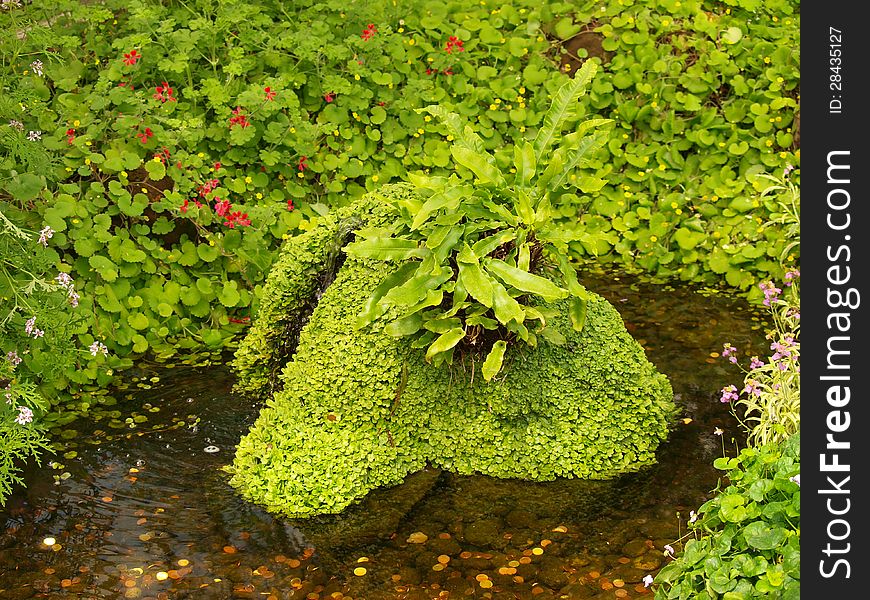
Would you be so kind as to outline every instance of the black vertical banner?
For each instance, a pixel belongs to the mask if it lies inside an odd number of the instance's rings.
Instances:
[[[868,549],[867,508],[870,458],[867,401],[870,348],[863,337],[867,322],[870,228],[866,207],[870,185],[870,166],[867,161],[868,104],[866,94],[870,40],[859,2],[809,2],[802,7],[801,48],[801,282],[801,414],[801,588],[805,599],[865,597]]]

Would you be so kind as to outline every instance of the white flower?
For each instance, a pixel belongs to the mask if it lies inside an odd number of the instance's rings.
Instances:
[[[653,583],[653,577],[649,574],[647,574],[643,579],[644,587],[647,588]]]
[[[723,430],[721,428],[717,427],[714,430],[714,434],[718,436],[720,436],[723,434]]]
[[[60,272],[55,279],[61,287],[68,290],[73,283],[73,280],[69,274],[65,272]]]
[[[690,512],[689,524],[693,523],[698,519],[698,515],[692,509]]]
[[[69,289],[68,300],[73,308],[77,307],[79,304],[80,297],[78,293],[73,290],[75,289],[71,288]]]
[[[18,355],[16,350],[12,350],[7,353],[7,360],[12,364],[13,368],[20,364],[22,360]]]
[[[43,76],[43,68],[44,66],[41,60],[35,60],[29,65],[35,73],[40,76]]]
[[[666,544],[664,547],[664,555],[669,556],[673,557],[674,555],[674,549],[670,544]]]
[[[108,348],[100,341],[95,341],[89,346],[89,350],[93,357],[100,353],[104,355],[102,356],[107,356],[108,352]]]
[[[42,132],[38,130],[30,130],[27,135],[27,139],[30,141],[36,141],[41,140]]]
[[[8,122],[9,126],[19,131],[23,131],[24,127],[23,123],[17,120],[13,119],[12,119]]]
[[[800,482],[800,474],[798,474],[789,478],[790,480],[791,481],[795,483],[799,486],[801,485]]]
[[[25,326],[25,333],[34,337],[35,338],[43,337],[45,332],[35,326],[36,317],[34,316],[26,321]]]
[[[32,422],[33,418],[33,414],[32,410],[28,408],[23,406],[18,406],[19,413],[15,419],[15,422],[22,425]]]
[[[54,234],[54,230],[50,226],[46,226],[40,231],[40,235],[38,240],[44,247],[48,247],[48,239],[52,238]]]

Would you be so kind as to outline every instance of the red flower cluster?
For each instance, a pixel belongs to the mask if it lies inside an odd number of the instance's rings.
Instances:
[[[297,167],[300,172],[303,171],[308,168],[307,160],[307,156],[301,156],[299,159]]]
[[[146,144],[151,137],[153,137],[153,133],[150,128],[146,127],[144,133],[138,133],[137,136],[142,144]]]
[[[75,129],[73,128],[69,128],[66,132],[67,137],[68,145],[72,145],[75,139]]]
[[[163,103],[169,101],[173,102],[177,100],[173,95],[174,92],[172,87],[170,87],[168,83],[164,81],[161,86],[156,86],[156,91],[153,97]]]
[[[247,214],[240,211],[236,211],[228,215],[225,220],[223,224],[230,228],[235,228],[236,225],[243,226],[250,226],[251,222]]]
[[[328,103],[330,103],[334,101],[334,94],[331,92],[324,94],[324,100]]]
[[[230,118],[229,122],[229,126],[239,125],[244,128],[250,126],[247,116],[243,112],[243,108],[237,106],[232,112],[234,116]]]
[[[363,41],[368,41],[377,34],[377,30],[374,24],[368,24],[361,34]]]
[[[273,101],[277,95],[277,92],[273,91],[270,86],[266,86],[264,89],[265,95],[265,99],[268,101]]]
[[[135,65],[142,55],[135,49],[128,53],[124,53],[123,57],[123,61],[126,65],[130,66]]]
[[[292,199],[288,199],[287,202],[287,209],[290,211],[294,210],[294,204]]]
[[[198,192],[201,197],[205,197],[209,193],[210,193],[220,185],[218,179],[211,179],[203,184],[198,188]]]
[[[458,53],[459,52],[464,52],[463,41],[455,36],[450,36],[444,50],[449,54],[452,54],[454,51]]]
[[[220,216],[224,216],[228,214],[232,207],[231,203],[227,200],[221,200],[217,197],[215,197],[215,202],[214,209],[216,213]]]

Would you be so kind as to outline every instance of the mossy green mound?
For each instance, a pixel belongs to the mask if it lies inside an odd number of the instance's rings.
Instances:
[[[654,463],[656,447],[665,439],[674,408],[670,383],[647,359],[642,348],[628,333],[619,314],[606,300],[593,294],[588,303],[586,326],[577,334],[566,317],[553,323],[568,341],[560,346],[542,342],[534,349],[509,348],[502,375],[487,384],[469,362],[436,368],[425,363],[422,350],[408,348],[406,341],[385,335],[380,320],[360,331],[353,326],[362,305],[392,266],[348,257],[318,300],[326,269],[355,227],[390,220],[390,208],[381,197],[413,194],[408,186],[389,186],[338,212],[312,231],[287,241],[266,285],[255,324],[235,355],[240,390],[271,395],[254,426],[239,444],[231,472],[231,483],[248,499],[280,514],[296,517],[336,513],[377,487],[395,485],[428,463],[460,474],[481,473],[499,477],[543,481],[563,477],[604,479]],[[294,324],[309,313],[293,356],[288,338],[296,335]]]

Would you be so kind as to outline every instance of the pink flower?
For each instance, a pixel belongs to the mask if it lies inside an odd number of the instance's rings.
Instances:
[[[29,423],[33,421],[33,414],[32,410],[28,408],[23,406],[19,406],[18,408],[19,414],[15,417],[15,422],[21,425]]]
[[[268,101],[273,101],[277,95],[277,92],[273,91],[269,85],[264,88],[265,98]]]
[[[215,197],[216,202],[214,206],[215,213],[222,217],[228,214],[232,208],[232,204],[227,200],[220,200],[219,198]]]
[[[330,103],[334,101],[334,93],[330,92],[325,94],[324,93],[323,99],[328,103]]]

